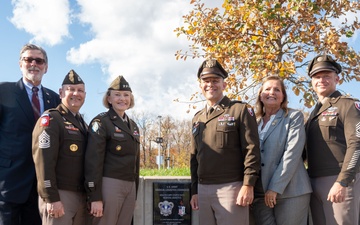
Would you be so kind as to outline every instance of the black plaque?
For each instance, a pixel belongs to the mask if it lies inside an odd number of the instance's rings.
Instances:
[[[153,182],[153,225],[191,225],[190,189],[190,182]]]

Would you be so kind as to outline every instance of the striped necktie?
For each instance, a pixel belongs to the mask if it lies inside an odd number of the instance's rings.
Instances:
[[[38,94],[39,88],[35,87],[32,87],[32,106],[34,113],[34,117],[36,121],[37,121],[40,116],[41,112],[40,114],[40,104]]]

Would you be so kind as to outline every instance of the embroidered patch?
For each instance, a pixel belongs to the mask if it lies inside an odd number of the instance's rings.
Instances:
[[[49,126],[50,120],[50,115],[48,114],[43,114],[41,117],[41,121],[40,126],[45,127]]]
[[[45,130],[39,135],[39,148],[49,148],[50,146],[50,137]]]
[[[357,123],[355,130],[356,128],[356,137],[360,138],[360,121],[359,123]]]
[[[252,108],[250,107],[247,108],[250,115],[253,116],[254,116],[254,113]]]
[[[51,186],[51,181],[49,180],[45,180],[44,183],[45,188],[50,188]]]
[[[349,170],[355,168],[355,166],[356,166],[359,159],[360,154],[360,150],[356,150],[352,156],[352,157],[348,165],[347,170]]]
[[[94,182],[88,182],[88,186],[89,188],[93,188],[94,186]]]
[[[360,111],[360,102],[358,101],[359,102],[354,102],[356,109]]]
[[[91,125],[92,126],[91,130],[92,128],[92,131],[96,133],[98,130],[100,126],[100,125],[98,121],[93,121]]]

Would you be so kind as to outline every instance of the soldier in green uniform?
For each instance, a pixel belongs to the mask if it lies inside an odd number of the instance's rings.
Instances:
[[[85,182],[88,199],[91,206],[90,213],[94,216],[93,220],[93,224],[104,225],[130,225],[132,218],[135,206],[136,193],[139,176],[140,150],[140,140],[139,130],[135,122],[128,117],[125,111],[134,106],[134,98],[130,86],[123,76],[118,76],[111,84],[104,96],[103,101],[104,106],[110,110],[100,114],[91,121],[89,128],[89,134],[85,162]]]
[[[314,224],[331,225],[335,224],[350,225],[359,224],[360,193],[360,162],[359,158],[360,154],[360,101],[349,97],[343,96],[336,88],[342,68],[330,55],[318,55],[310,62],[308,70],[308,74],[311,78],[312,86],[318,97],[318,102],[306,124],[307,143],[306,148],[309,175],[311,179],[311,183],[313,190],[310,205]]]
[[[66,76],[59,91],[61,99],[61,104],[56,108],[45,111],[37,122],[33,132],[33,140],[32,149],[38,183],[39,203],[39,207],[43,225],[85,225],[86,202],[86,198],[84,186],[84,157],[86,148],[87,126],[78,112],[84,103],[86,94],[84,82],[75,71],[71,70]]]
[[[232,101],[227,97],[222,95],[227,83],[223,80],[227,78],[228,74],[217,60],[206,60],[200,67],[197,75],[200,82],[200,87],[207,103],[205,108],[196,113],[192,121],[191,177],[192,182],[191,199],[191,205],[194,210],[199,210],[199,220],[200,224],[212,225],[227,225],[232,224],[249,225],[249,206],[252,202],[254,198],[254,186],[258,176],[260,164],[259,139],[256,120],[253,110],[249,105],[239,101]]]

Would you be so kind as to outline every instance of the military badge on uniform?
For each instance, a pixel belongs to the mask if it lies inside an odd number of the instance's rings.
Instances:
[[[353,105],[355,105],[356,109],[360,111],[360,102],[358,101],[353,103],[355,104]]]
[[[50,120],[50,115],[48,114],[43,114],[41,117],[41,121],[40,126],[45,127],[49,126]]]
[[[65,129],[73,131],[78,131],[80,130],[73,125],[74,124],[70,124],[66,126],[65,125]]]
[[[357,124],[355,130],[356,128],[356,137],[359,137],[360,139],[360,122],[358,123]]]
[[[91,130],[92,128],[92,131],[96,133],[98,130],[100,126],[100,124],[98,120],[94,120],[91,125],[92,126]]]
[[[193,126],[192,133],[194,134],[196,131],[199,125],[199,122],[195,122]]]
[[[50,146],[50,137],[44,129],[43,131],[39,136],[39,148],[49,148]]]
[[[116,126],[115,127],[115,132],[121,132],[121,129]]]
[[[69,148],[72,152],[76,152],[78,150],[78,146],[75,144],[71,144]]]
[[[44,187],[46,188],[50,188],[51,186],[51,181],[49,180],[44,180]]]
[[[250,107],[247,108],[250,115],[253,116],[254,116],[254,113],[252,108]]]
[[[95,187],[94,182],[88,182],[88,187],[90,188],[94,188]]]

